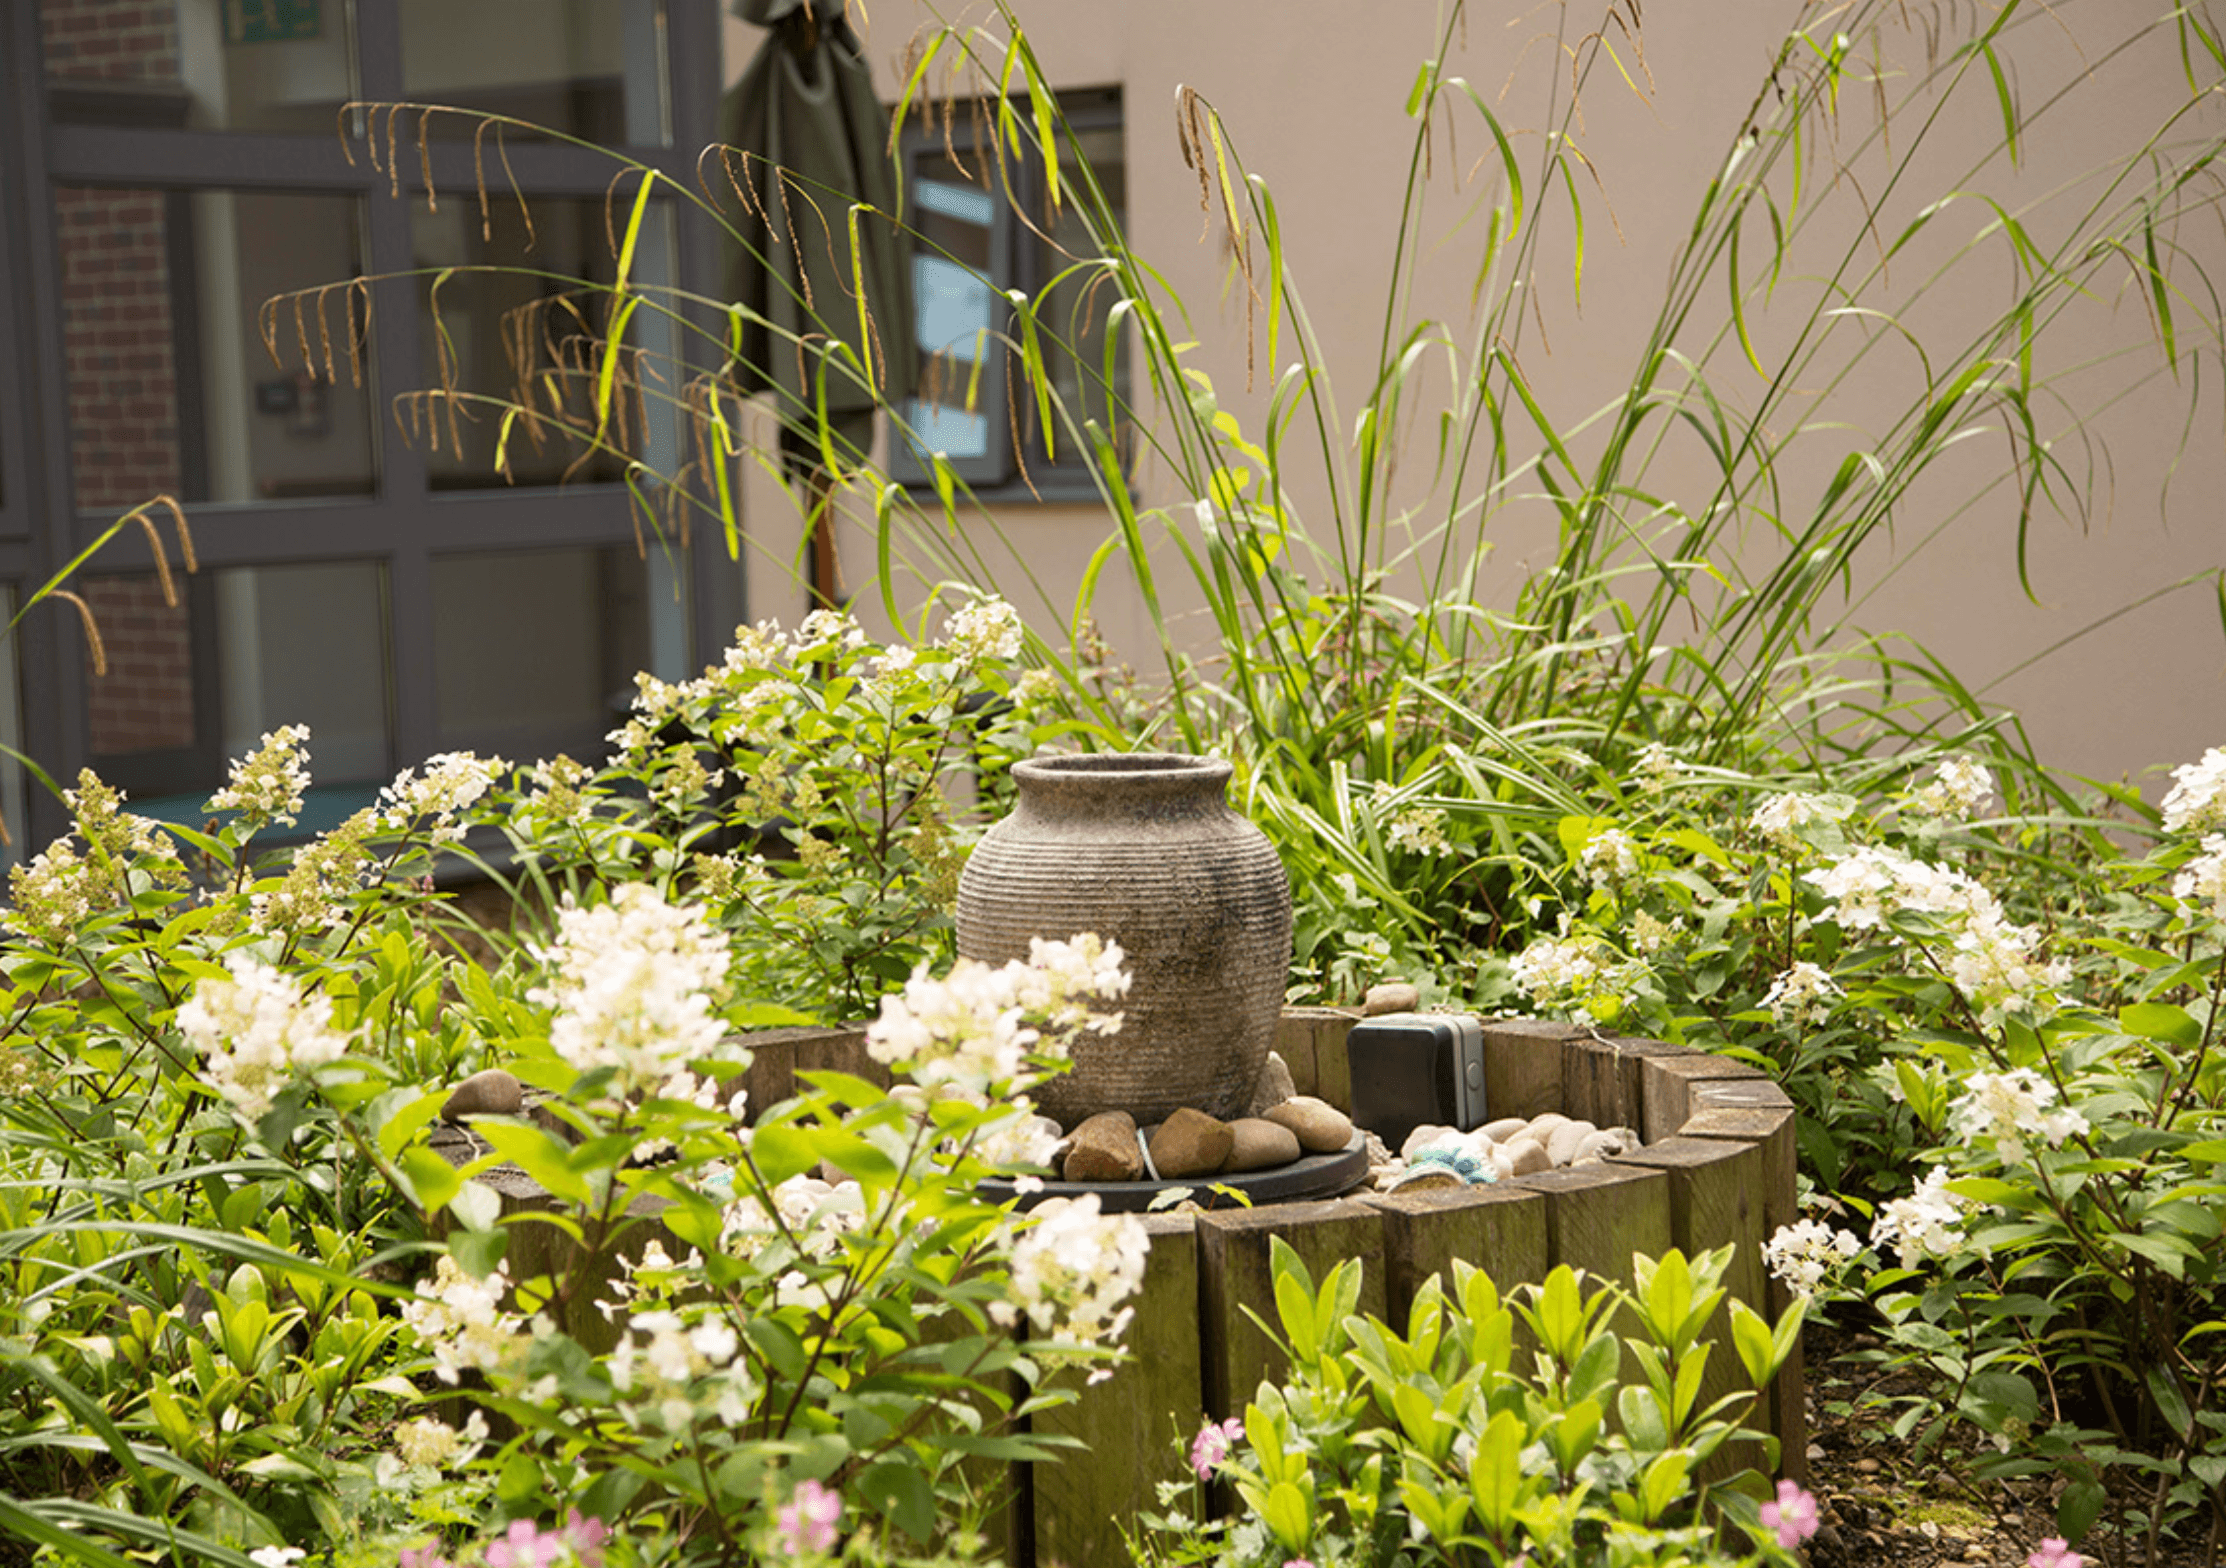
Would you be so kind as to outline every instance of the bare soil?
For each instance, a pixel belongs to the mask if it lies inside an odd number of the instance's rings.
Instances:
[[[1811,1568],[1942,1568],[1946,1565],[2022,1568],[2042,1538],[2057,1535],[2055,1500],[2061,1484],[2052,1474],[1999,1482],[1971,1478],[1974,1451],[1953,1441],[1921,1447],[1922,1427],[1905,1440],[1892,1431],[1895,1408],[1880,1401],[1919,1390],[1918,1379],[1853,1358],[1878,1342],[1828,1322],[1812,1320],[1803,1338],[1808,1385],[1810,1485],[1820,1504],[1820,1526],[1806,1553]],[[2094,1568],[2219,1568],[2226,1558],[2209,1551],[2200,1527],[2191,1539],[2163,1542],[2152,1557],[2145,1538],[2116,1536],[2109,1511],[2076,1547]]]

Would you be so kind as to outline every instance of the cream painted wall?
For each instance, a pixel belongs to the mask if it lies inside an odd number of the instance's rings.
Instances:
[[[2177,579],[2226,564],[2215,502],[2226,474],[2215,361],[2193,431],[2173,472],[2185,400],[2166,379],[2109,406],[2124,375],[2109,366],[2066,385],[2111,448],[2098,511],[2085,528],[2044,517],[2031,530],[2032,603],[2015,580],[2013,511],[2002,495],[1951,518],[1955,473],[1913,494],[1896,513],[1894,550],[1875,552],[1849,613],[1856,625],[1909,633],[1973,686],[2018,710],[2046,758],[2091,776],[2139,775],[2226,741],[2226,638],[2207,588],[2164,597],[2029,665],[2057,640]],[[1435,5],[1175,0],[1019,0],[1039,55],[1061,86],[1120,86],[1126,107],[1131,236],[1190,303],[1205,342],[1197,353],[1232,406],[1246,407],[1243,315],[1225,300],[1219,238],[1201,241],[1197,181],[1181,164],[1173,111],[1177,85],[1193,86],[1220,110],[1249,166],[1275,189],[1294,269],[1350,420],[1354,390],[1373,363],[1411,129],[1401,105],[1435,34]],[[1572,300],[1566,258],[1545,274],[1523,362],[1555,417],[1569,422],[1617,393],[1656,309],[1672,251],[1756,89],[1791,0],[1692,0],[1646,8],[1645,55],[1656,90],[1646,102],[1600,75],[1587,90],[1581,144],[1600,173],[1601,192],[1589,194],[1584,300]],[[2179,70],[2169,39],[2111,58],[2103,41],[2151,8],[2142,0],[2066,0],[2053,26],[2026,30],[2012,64],[2020,91],[2033,99],[2084,71],[2080,111],[2035,131],[2021,173],[1989,172],[1989,188],[2018,206],[2129,145]],[[1512,128],[1543,125],[1554,9],[1524,0],[1478,0],[1454,58]],[[997,519],[1047,591],[1030,613],[1049,629],[1108,525],[1092,508],[1006,506]],[[1490,601],[1504,606],[1554,543],[1543,508],[1518,504],[1496,515]],[[2122,290],[2082,311],[2060,364],[2143,345],[2151,330],[2140,298]],[[868,50],[891,97],[908,37],[932,18],[926,0],[875,0],[865,9]],[[1466,287],[1476,242],[1454,239],[1424,269],[1417,308],[1466,330]],[[1971,269],[1964,292],[1926,301],[1914,318],[1944,330],[2000,304],[2008,269],[1990,257]],[[1911,397],[1912,358],[1880,355],[1843,418],[1875,426]],[[1949,210],[1890,280],[1896,294],[1979,221],[1973,204]],[[759,482],[747,494],[751,528],[775,552],[793,551],[794,519],[775,487]],[[1441,220],[1467,199],[1445,178],[1490,150],[1473,124],[1436,149]],[[1804,498],[1861,437],[1854,430],[1780,466],[1790,494]],[[1133,661],[1150,662],[1148,626],[1132,595],[1099,606],[1106,631]],[[1697,505],[1708,489],[1700,463],[1674,453],[1652,476],[1663,492]],[[2226,240],[2215,227],[2181,238],[2226,278]],[[756,30],[730,22],[726,50],[730,78],[755,46]],[[754,613],[793,614],[760,571],[751,578]],[[1739,401],[1755,395],[1757,378],[1719,363],[1720,392]],[[1852,148],[1867,127],[1868,107],[1850,95],[1841,140]],[[871,556],[856,533],[845,548],[852,582],[870,577]],[[1146,467],[1148,498],[1170,508],[1190,501]],[[1791,329],[1789,308],[1756,324],[1765,343]],[[1962,132],[1983,139],[1987,96],[1979,93]],[[1968,447],[1978,464],[1997,463],[2003,443],[1993,436]],[[1810,285],[1789,277],[1781,297],[1790,308]],[[1907,60],[1922,57],[1921,34],[1895,45]],[[1301,510],[1318,517],[1322,496],[1300,489]]]

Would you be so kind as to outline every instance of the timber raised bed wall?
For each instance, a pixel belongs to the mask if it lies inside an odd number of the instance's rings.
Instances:
[[[1763,1241],[1796,1218],[1794,1107],[1778,1087],[1753,1068],[1709,1053],[1533,1020],[1496,1020],[1482,1026],[1488,1118],[1558,1112],[1602,1126],[1633,1126],[1646,1145],[1593,1167],[1560,1169],[1496,1184],[1395,1194],[1362,1192],[1330,1201],[1146,1217],[1152,1249],[1129,1340],[1135,1360],[1067,1405],[1037,1418],[1039,1429],[1078,1437],[1090,1451],[1061,1464],[1017,1468],[998,1532],[1008,1563],[1114,1568],[1130,1562],[1114,1524],[1153,1504],[1156,1483],[1187,1478],[1186,1444],[1204,1421],[1239,1413],[1262,1379],[1278,1376],[1285,1364],[1247,1312],[1275,1321],[1269,1264],[1270,1237],[1285,1239],[1318,1277],[1346,1257],[1363,1261],[1361,1309],[1400,1325],[1421,1282],[1462,1258],[1486,1272],[1504,1292],[1562,1264],[1629,1285],[1633,1255],[1736,1247],[1727,1285],[1732,1295],[1773,1318],[1789,1301],[1762,1266]],[[774,1030],[751,1036],[750,1105],[768,1107],[793,1093],[796,1071],[833,1067],[886,1082],[886,1074],[865,1053],[860,1029]],[[1357,1015],[1334,1009],[1289,1009],[1275,1040],[1298,1088],[1349,1111],[1351,1074],[1346,1041]],[[1780,1438],[1782,1472],[1801,1479],[1806,1441],[1799,1356],[1764,1393],[1751,1421]],[[1729,1340],[1728,1310],[1718,1309],[1702,1403],[1746,1385]],[[538,1195],[517,1176],[492,1182],[511,1208],[532,1208]],[[1704,1474],[1717,1476],[1764,1460],[1753,1446],[1722,1453]],[[553,1231],[534,1225],[512,1243]]]

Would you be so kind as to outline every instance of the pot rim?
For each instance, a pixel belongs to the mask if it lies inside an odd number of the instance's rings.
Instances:
[[[1127,753],[1068,754],[1027,758],[1012,765],[1015,778],[1026,784],[1110,784],[1116,781],[1132,784],[1175,783],[1192,786],[1226,783],[1233,775],[1233,765],[1224,758],[1177,753],[1135,752]]]

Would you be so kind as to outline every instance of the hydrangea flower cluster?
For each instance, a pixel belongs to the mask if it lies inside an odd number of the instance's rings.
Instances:
[[[922,964],[899,995],[883,997],[880,1015],[866,1030],[866,1049],[875,1060],[902,1071],[922,1086],[946,1086],[981,1097],[994,1087],[1021,1088],[1038,1077],[1030,1057],[1061,1058],[1079,1033],[1116,1033],[1121,1015],[1098,1007],[1125,994],[1129,984],[1120,947],[1084,933],[1065,943],[1032,938],[1029,959],[995,967],[961,958],[946,978],[935,979]]]
[[[612,1383],[634,1410],[654,1412],[668,1433],[677,1438],[689,1433],[702,1409],[730,1426],[746,1421],[756,1391],[745,1358],[738,1358],[739,1336],[723,1315],[706,1315],[691,1324],[673,1310],[636,1312],[625,1335],[604,1360]]]
[[[1012,1249],[1007,1301],[989,1304],[998,1322],[1009,1325],[1024,1316],[1038,1332],[1049,1334],[1054,1346],[1080,1346],[1118,1343],[1133,1315],[1133,1308],[1120,1304],[1141,1288],[1150,1244],[1141,1220],[1133,1215],[1102,1216],[1096,1194],[1076,1199],[1050,1198],[1033,1210]]]
[[[28,863],[10,868],[10,908],[0,912],[0,930],[14,930],[41,947],[68,948],[77,930],[92,914],[97,883],[92,868],[79,857],[68,837],[57,840]]]
[[[1957,1135],[1971,1142],[1993,1142],[2004,1164],[2025,1163],[2029,1157],[2028,1141],[2036,1138],[2053,1147],[2088,1130],[2088,1122],[2077,1110],[2053,1109],[2059,1096],[2056,1086],[2033,1068],[2021,1068],[1998,1074],[1974,1072],[1964,1081],[1964,1093],[1950,1111],[1951,1126]]]
[[[1621,993],[1649,976],[1643,964],[1626,960],[1587,932],[1564,940],[1542,938],[1531,943],[1510,962],[1510,979],[1542,1009],[1565,1007],[1605,1023],[1624,1004]]]
[[[482,1281],[464,1272],[451,1255],[442,1254],[432,1280],[418,1283],[415,1297],[401,1306],[403,1319],[435,1357],[435,1373],[445,1384],[456,1385],[463,1370],[493,1371],[503,1366],[520,1345],[522,1323],[501,1306],[510,1284],[504,1268],[499,1266]]]
[[[1949,757],[1939,764],[1931,781],[1914,791],[1909,798],[1910,807],[1920,814],[1936,818],[1968,818],[1976,814],[1994,794],[1994,780],[1988,768],[1966,757]]]
[[[438,754],[427,761],[422,774],[404,768],[380,793],[381,812],[377,823],[381,830],[402,833],[423,831],[432,845],[460,842],[465,834],[457,815],[480,799],[500,778],[509,766],[501,757],[480,758],[468,751]]]
[[[2186,833],[2205,833],[2226,828],[2226,748],[2209,748],[2198,762],[2177,767],[2173,772],[2174,784],[2161,805],[2163,824],[2168,831]]]
[[[205,1057],[208,1079],[241,1120],[252,1122],[270,1109],[274,1097],[297,1070],[325,1065],[345,1055],[348,1039],[331,1025],[332,1004],[325,996],[305,997],[294,979],[242,951],[227,958],[228,980],[204,979],[177,1012],[177,1025],[189,1043]]]
[[[1950,1259],[1966,1245],[1962,1227],[1970,1207],[1969,1202],[1946,1187],[1951,1175],[1944,1167],[1934,1167],[1910,1197],[1888,1201],[1880,1206],[1872,1227],[1871,1242],[1880,1247],[1895,1247],[1902,1267],[1915,1268],[1925,1259]]]
[[[1991,1028],[2013,1012],[2041,1020],[2056,1009],[2059,991],[2072,979],[2067,962],[2042,963],[2032,954],[2039,933],[2011,923],[1989,890],[1962,873],[1880,847],[1856,850],[1831,865],[1805,874],[1805,879],[1835,903],[1832,918],[1846,930],[1889,929],[1889,916],[1901,912],[1936,917],[1950,933],[1945,967],[1949,977]]]
[[[1785,1027],[1799,1027],[1821,1020],[1829,1011],[1831,1002],[1844,995],[1826,970],[1810,961],[1797,962],[1774,980],[1762,1003],[1776,1023]]]
[[[711,993],[724,982],[728,949],[698,907],[671,904],[646,882],[618,887],[609,903],[583,909],[568,898],[558,913],[558,938],[544,956],[557,970],[552,985],[529,992],[529,1000],[558,1010],[549,1035],[554,1052],[579,1072],[615,1069],[614,1094],[653,1090],[716,1050],[727,1031],[712,1007]]]
[[[943,644],[960,663],[968,665],[983,661],[1009,663],[1018,657],[1024,645],[1024,630],[1017,609],[1001,598],[987,595],[959,609],[946,621]]]
[[[2176,875],[2173,884],[2174,896],[2188,903],[2206,906],[2205,911],[2212,920],[2226,921],[2226,834],[2208,834],[2201,842],[2202,853],[2186,863]]]
[[[1591,881],[1597,884],[1618,885],[1635,876],[1640,868],[1636,846],[1628,834],[1618,829],[1608,828],[1596,833],[1583,845],[1579,855],[1579,869]]]
[[[361,874],[374,858],[367,841],[377,824],[376,814],[368,807],[296,851],[286,873],[275,889],[250,895],[249,925],[256,931],[298,937],[328,929],[345,917],[344,900],[361,886]]]
[[[1839,1267],[1859,1254],[1863,1246],[1859,1238],[1846,1229],[1835,1231],[1818,1220],[1805,1219],[1780,1228],[1764,1246],[1764,1263],[1772,1275],[1797,1294],[1809,1294]]]
[[[1443,810],[1429,807],[1408,807],[1395,812],[1386,823],[1386,838],[1390,848],[1396,851],[1435,856],[1451,856],[1456,849],[1448,834],[1449,819]]]
[[[401,1422],[394,1431],[395,1450],[404,1465],[415,1468],[443,1469],[470,1458],[490,1434],[483,1414],[474,1410],[461,1431],[436,1417],[419,1418]]]
[[[1785,792],[1766,797],[1749,817],[1749,824],[1758,834],[1784,847],[1796,847],[1799,843],[1798,830],[1810,824],[1835,820],[1841,814],[1824,797],[1796,792]]]
[[[310,731],[306,725],[287,725],[261,736],[259,750],[233,763],[226,785],[205,803],[206,812],[239,811],[251,830],[273,821],[290,826],[295,825],[311,780],[308,768]]]

